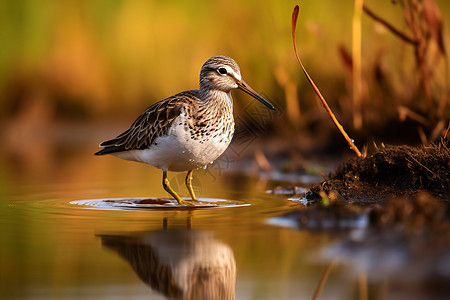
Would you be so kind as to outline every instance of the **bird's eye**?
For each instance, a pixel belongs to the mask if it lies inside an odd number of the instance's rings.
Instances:
[[[221,68],[218,69],[218,73],[222,75],[226,75],[227,73],[227,72],[226,68],[221,67]]]

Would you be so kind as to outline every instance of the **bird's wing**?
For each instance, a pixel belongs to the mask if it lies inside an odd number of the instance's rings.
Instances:
[[[197,91],[187,91],[165,99],[152,105],[143,112],[134,122],[130,127],[130,128],[115,138],[101,143],[100,146],[105,148],[94,154],[99,155],[129,150],[137,150],[148,149],[157,137],[165,135],[170,127],[175,118],[179,116],[182,111],[191,102],[199,100],[196,94]]]

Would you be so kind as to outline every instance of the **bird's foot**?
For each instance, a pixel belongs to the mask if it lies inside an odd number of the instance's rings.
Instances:
[[[176,199],[180,205],[185,205],[194,206],[197,204],[193,203],[198,201],[195,199],[191,200],[187,200],[183,199],[179,198],[181,199]]]

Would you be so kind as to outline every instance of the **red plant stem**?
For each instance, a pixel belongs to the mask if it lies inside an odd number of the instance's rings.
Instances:
[[[358,157],[363,156],[359,150],[352,140],[347,134],[342,126],[337,119],[319,90],[313,81],[304,67],[298,55],[296,45],[295,38],[296,28],[299,11],[299,7],[297,4],[294,8],[292,16],[292,33],[294,49],[295,55],[306,77],[321,101],[328,114],[338,129],[344,137],[348,143],[351,149],[356,153]]]

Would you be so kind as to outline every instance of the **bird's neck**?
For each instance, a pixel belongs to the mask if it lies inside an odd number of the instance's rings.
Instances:
[[[226,107],[232,107],[233,101],[232,97],[230,92],[227,92],[215,89],[201,89],[199,90],[200,98],[204,101],[205,105],[213,105],[217,107],[223,106]]]

